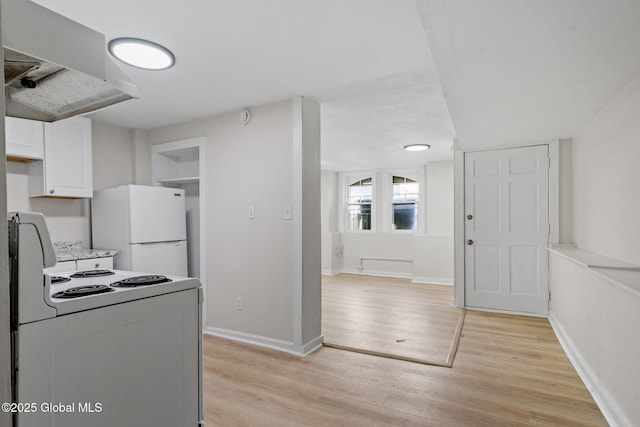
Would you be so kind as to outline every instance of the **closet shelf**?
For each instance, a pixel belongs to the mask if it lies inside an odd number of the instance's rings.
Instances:
[[[183,184],[188,184],[199,183],[199,177],[195,176],[197,177],[188,177],[174,178],[170,178],[158,179],[157,182],[161,184],[172,184],[176,185]]]

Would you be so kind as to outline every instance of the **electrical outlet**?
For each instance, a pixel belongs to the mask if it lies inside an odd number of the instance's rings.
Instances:
[[[236,297],[235,308],[237,310],[243,311],[243,302],[242,297]]]

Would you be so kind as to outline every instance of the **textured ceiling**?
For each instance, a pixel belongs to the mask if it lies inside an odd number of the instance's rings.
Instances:
[[[640,2],[625,0],[473,0],[417,0],[418,5],[441,81],[458,139],[457,146],[464,148],[517,144],[550,139],[572,137],[628,83],[640,73]]]
[[[451,146],[455,135],[435,70],[431,69],[383,78],[331,92],[320,98],[322,102],[322,168],[333,170],[380,169],[390,167],[407,168],[433,161],[447,160],[452,158]],[[422,152],[407,152],[402,149],[406,144],[427,143],[432,149]]]
[[[95,118],[125,127],[147,129],[303,95],[322,102],[323,167],[335,170],[412,167],[426,162],[451,158],[451,143],[465,149],[516,144],[573,136],[626,84],[640,72],[640,0],[351,0],[339,1],[297,0],[189,0],[179,3],[144,0],[36,0],[41,4],[106,34],[107,39],[122,36],[144,37],[164,44],[175,52],[178,66],[169,71],[154,73],[121,66],[141,88],[142,98],[93,114]],[[417,141],[430,143],[434,148],[426,153],[404,153],[400,147]]]
[[[40,4],[105,34],[107,39],[124,36],[147,38],[164,45],[176,53],[177,67],[163,72],[148,72],[121,65],[122,69],[139,85],[143,97],[93,114],[94,118],[128,128],[149,129],[303,95],[323,101],[323,153],[326,165],[343,169],[410,166],[429,160],[441,150],[436,148],[427,156],[404,157],[401,147],[412,140],[448,139],[443,143],[450,146],[453,134],[443,98],[439,88],[422,23],[414,0],[356,0],[334,1],[302,0],[188,0],[181,2],[160,2],[153,0],[35,0]]]

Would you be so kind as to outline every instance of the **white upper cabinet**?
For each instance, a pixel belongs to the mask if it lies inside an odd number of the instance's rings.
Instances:
[[[44,123],[42,122],[10,117],[5,117],[5,129],[6,155],[9,160],[19,161],[42,160],[44,156]]]
[[[29,164],[30,181],[30,197],[56,197],[79,198],[91,198],[93,193],[92,172],[92,151],[91,120],[83,117],[74,117],[64,120],[44,124],[44,160]]]

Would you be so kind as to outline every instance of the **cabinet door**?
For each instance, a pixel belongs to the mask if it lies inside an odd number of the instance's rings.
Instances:
[[[58,197],[67,197],[90,198],[93,192],[92,177],[91,120],[82,116],[45,124],[44,195]]]
[[[10,158],[36,160],[43,159],[44,153],[44,125],[42,122],[11,117],[5,117],[5,128],[6,156]]]

